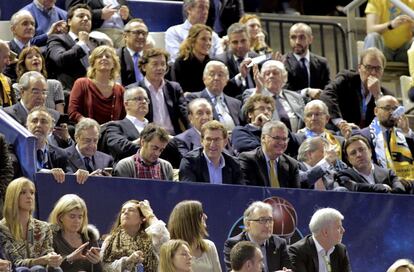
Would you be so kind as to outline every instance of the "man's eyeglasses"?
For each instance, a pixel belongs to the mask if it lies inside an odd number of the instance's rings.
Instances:
[[[266,135],[276,141],[288,142],[289,140],[289,138],[285,137],[274,136],[268,135]]]
[[[389,106],[385,106],[381,107],[377,107],[387,112],[391,112],[396,110],[398,108],[396,105],[395,107]]]
[[[257,219],[251,219],[248,221],[258,222],[258,223],[263,225],[272,223],[273,222],[273,218],[271,217],[261,217]]]
[[[362,64],[362,65],[365,69],[366,70],[369,72],[373,72],[374,71],[378,73],[383,71],[384,68],[381,66],[375,66]]]
[[[43,90],[36,88],[32,88],[31,90],[32,94],[37,95],[47,95],[48,93],[48,91],[47,90]]]
[[[137,36],[141,35],[146,36],[148,35],[148,31],[138,30],[128,30],[124,32],[128,33],[132,33],[130,34]]]
[[[135,98],[131,98],[126,101],[130,101],[143,102],[150,103],[150,102],[149,98],[145,97],[133,97]]]

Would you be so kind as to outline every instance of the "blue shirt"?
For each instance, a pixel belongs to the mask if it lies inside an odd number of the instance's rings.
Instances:
[[[225,166],[225,161],[223,156],[221,154],[219,165],[217,168],[213,163],[208,157],[205,152],[204,150],[203,153],[203,154],[206,160],[208,168],[210,181],[211,184],[222,184],[222,168],[226,167]]]

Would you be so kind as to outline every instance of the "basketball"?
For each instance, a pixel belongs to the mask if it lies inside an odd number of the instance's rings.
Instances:
[[[297,214],[292,204],[286,200],[282,198],[273,196],[275,197],[265,199],[264,202],[270,204],[273,208],[273,219],[274,223],[273,228],[273,234],[288,238],[294,234],[297,224]]]

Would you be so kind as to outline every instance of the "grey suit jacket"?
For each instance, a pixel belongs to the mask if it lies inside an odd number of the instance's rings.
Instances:
[[[137,178],[136,167],[135,168],[134,156],[130,156],[130,157],[125,158],[118,162],[114,170],[113,176],[127,177],[132,178]],[[161,171],[166,180],[168,180],[172,181],[173,179],[173,169],[170,163],[167,161],[160,158],[159,160],[160,160]]]
[[[21,103],[20,101],[15,104],[11,106],[4,108],[4,111],[12,117],[18,122],[26,128],[26,124],[28,113]],[[59,120],[60,114],[59,112],[53,109],[49,108],[47,108],[47,110],[51,115],[54,120],[54,124],[55,123]]]
[[[68,169],[70,169],[70,172],[74,173],[79,169],[87,170],[84,162],[80,155],[76,149],[76,145],[74,145],[64,150],[67,152],[68,158]],[[113,163],[113,158],[109,155],[99,151],[97,151],[93,157],[94,162],[93,169],[93,170],[102,169],[108,167],[112,167]]]

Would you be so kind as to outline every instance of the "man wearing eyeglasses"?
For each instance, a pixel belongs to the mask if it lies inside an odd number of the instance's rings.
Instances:
[[[368,142],[365,138],[359,135],[355,135],[348,139],[345,144],[344,149],[351,167],[338,171],[335,177],[337,182],[342,186],[346,187],[350,191],[366,192],[389,193],[404,193],[405,189],[403,185],[395,174],[391,169],[380,167],[372,163],[372,152]]]
[[[414,139],[414,135],[412,131],[409,127],[408,118],[404,115],[397,116],[394,112],[401,105],[395,97],[386,95],[378,99],[374,111],[376,117],[373,120],[369,126],[359,131],[359,133],[367,139],[373,152],[373,158],[374,162],[384,168],[388,168],[394,170],[399,178],[408,179],[414,179],[411,169],[413,169]]]
[[[139,59],[142,57],[142,53],[146,44],[148,33],[148,29],[143,20],[142,19],[134,18],[127,23],[124,28],[124,38],[125,46],[118,48],[116,52],[119,57],[120,61],[121,71],[121,82],[123,86],[127,86],[134,83],[139,82],[144,78],[143,74],[138,66]]]
[[[332,121],[341,131],[344,137],[350,137],[352,127],[358,127],[363,128],[369,125],[374,117],[374,113],[375,101],[383,95],[390,94],[390,92],[381,86],[381,81],[385,65],[385,58],[382,52],[376,48],[370,48],[365,50],[361,53],[358,71],[346,70],[339,73],[336,77],[325,89],[322,93],[320,99],[325,102],[329,109]]]
[[[244,211],[243,222],[245,227],[244,231],[237,235],[228,239],[224,245],[224,260],[226,267],[226,271],[231,271],[231,266],[230,253],[233,247],[240,241],[250,241],[258,245],[263,255],[264,271],[267,272],[291,271],[291,263],[288,255],[286,241],[278,236],[273,234],[273,226],[274,222],[273,217],[273,209],[270,204],[260,201],[256,201],[249,205],[249,207]]]
[[[126,117],[122,120],[110,122],[102,126],[101,130],[102,134],[100,142],[101,150],[113,156],[116,162],[126,157],[134,154],[138,151],[140,138],[139,137],[140,133],[148,123],[148,120],[144,117],[147,115],[149,107],[149,99],[146,91],[140,87],[125,89],[124,96],[124,105],[126,112]]]
[[[245,180],[248,185],[278,188],[282,187],[295,188],[300,188],[300,181],[298,163],[296,160],[285,154],[289,140],[288,135],[288,129],[285,124],[280,121],[269,121],[262,127],[261,146],[251,151],[240,153],[239,159],[244,181]]]

